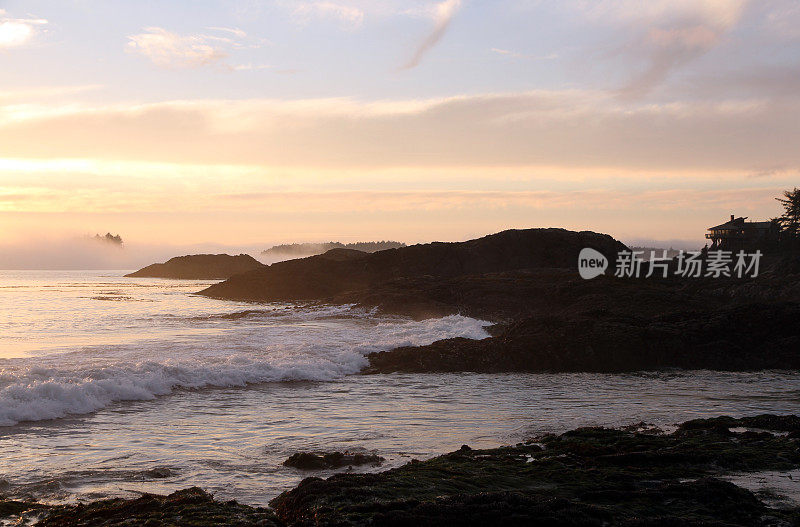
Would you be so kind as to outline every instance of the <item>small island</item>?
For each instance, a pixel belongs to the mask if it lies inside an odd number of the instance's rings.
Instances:
[[[241,273],[264,267],[264,265],[252,257],[246,254],[240,254],[235,256],[224,254],[200,254],[175,257],[164,263],[158,263],[150,265],[125,276],[135,278],[156,278],[206,280],[224,280]]]

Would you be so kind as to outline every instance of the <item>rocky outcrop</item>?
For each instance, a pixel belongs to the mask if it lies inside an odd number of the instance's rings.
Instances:
[[[270,502],[278,516],[289,526],[314,525],[711,525],[725,526],[792,525],[800,519],[800,508],[774,509],[757,495],[726,480],[729,475],[770,470],[796,470],[800,465],[799,439],[773,432],[799,431],[797,417],[760,416],[755,418],[690,421],[668,436],[652,428],[641,431],[583,427],[560,435],[546,435],[515,446],[476,451],[465,446],[450,454],[375,474],[338,474],[327,479],[307,478],[297,487]],[[763,428],[761,432],[733,430],[753,426]]]
[[[0,501],[0,519],[16,519],[15,525],[28,525],[32,519],[40,527],[63,527],[94,526],[119,527],[126,526],[252,526],[275,527],[284,525],[271,510],[241,505],[234,501],[222,502],[214,500],[210,494],[195,486],[165,496],[146,494],[134,499],[111,499],[73,505],[51,506],[33,503]]]
[[[253,301],[321,300],[336,301],[337,297],[352,293],[367,295],[393,280],[427,278],[445,280],[463,276],[547,268],[576,269],[580,250],[586,247],[594,248],[609,257],[612,269],[617,253],[625,247],[610,236],[591,232],[575,232],[562,229],[529,229],[506,231],[466,242],[425,244],[386,250],[370,254],[344,249],[336,249],[321,255],[278,263],[237,276],[203,290],[199,294],[222,299]]]
[[[592,247],[607,255],[613,270],[616,253],[625,247],[606,235],[557,229],[532,229],[504,232],[463,243],[420,245],[370,254],[338,249],[316,257],[286,262],[233,277],[202,292],[209,296],[246,300],[317,300],[340,304],[351,303],[417,318],[437,317],[457,313],[495,322],[491,338],[482,340],[450,339],[419,347],[406,347],[370,355],[365,373],[466,371],[489,372],[518,371],[568,371],[615,372],[674,368],[730,370],[800,369],[800,327],[796,323],[800,298],[800,277],[784,271],[796,269],[796,262],[782,255],[765,258],[762,274],[756,278],[616,278],[610,274],[583,281],[577,273],[577,256],[582,247]]]
[[[427,346],[398,348],[387,352],[371,353],[368,357],[370,364],[365,373],[470,371],[479,372],[523,371],[530,372],[620,372],[676,368],[739,371],[770,369],[800,369],[800,330],[796,322],[800,317],[800,303],[781,302],[772,304],[750,304],[706,312],[688,311],[653,317],[602,313],[567,315],[560,313],[524,318],[511,324],[494,337],[478,341],[461,338],[441,340]]]
[[[795,321],[800,313],[800,275],[779,272],[790,264],[783,259],[773,259],[758,278],[700,279],[622,279],[606,276],[587,281],[576,277],[574,271],[548,270],[467,277],[435,283],[409,279],[400,287],[383,287],[372,294],[397,312],[457,312],[502,323],[492,328],[493,337],[485,340],[451,339],[416,348],[407,347],[369,355],[370,365],[365,372],[486,371],[574,371],[615,372],[672,368],[729,370],[800,369],[800,326]],[[371,296],[351,300],[372,302]]]
[[[384,458],[375,454],[364,453],[336,452],[319,453],[313,452],[297,452],[289,457],[283,464],[285,466],[295,468],[302,470],[324,470],[340,468],[350,466],[356,466],[367,465],[378,466],[383,463]]]
[[[244,254],[234,256],[223,254],[200,254],[175,257],[164,263],[158,263],[150,265],[130,274],[124,276],[129,277],[143,277],[177,279],[216,280],[225,280],[235,275],[266,267],[251,256]]]

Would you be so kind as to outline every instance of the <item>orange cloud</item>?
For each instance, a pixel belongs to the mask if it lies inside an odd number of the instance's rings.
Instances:
[[[0,105],[0,156],[14,158],[79,158],[183,163],[342,168],[408,166],[508,166],[549,165],[565,167],[623,167],[645,169],[759,170],[766,166],[800,167],[800,151],[793,146],[800,140],[800,102],[791,99],[708,101],[656,104],[621,104],[608,94],[576,91],[540,91],[534,92],[417,100],[362,102],[350,99],[213,101],[177,101],[133,106],[25,105]]]

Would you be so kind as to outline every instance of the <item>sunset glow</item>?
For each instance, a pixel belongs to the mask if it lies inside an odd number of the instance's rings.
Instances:
[[[195,9],[177,3],[167,9],[116,2],[4,2],[0,15],[0,218],[0,237],[7,243],[38,236],[59,237],[109,230],[123,233],[127,242],[149,244],[221,242],[231,245],[303,240],[396,238],[407,241],[458,240],[510,227],[558,226],[607,232],[622,239],[686,240],[700,243],[705,226],[732,213],[766,220],[778,213],[773,197],[796,182],[800,165],[796,55],[800,48],[800,7],[788,0],[765,3],[731,0],[627,2],[367,2],[344,0],[337,2],[294,1],[214,3]]]

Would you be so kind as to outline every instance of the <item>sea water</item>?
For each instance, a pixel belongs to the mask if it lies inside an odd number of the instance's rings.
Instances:
[[[193,294],[214,282],[124,278],[121,271],[0,271],[0,494],[59,502],[172,491],[197,484],[221,498],[260,506],[310,474],[280,464],[295,451],[374,451],[386,459],[383,469],[453,450],[464,444],[481,448],[514,443],[539,434],[588,425],[617,426],[645,421],[668,429],[680,421],[701,416],[800,412],[800,374],[784,372],[726,373],[701,371],[624,374],[416,374],[360,375],[367,353],[454,337],[487,338],[487,322],[457,315],[420,321],[352,307],[305,304],[256,304],[220,301]]]

